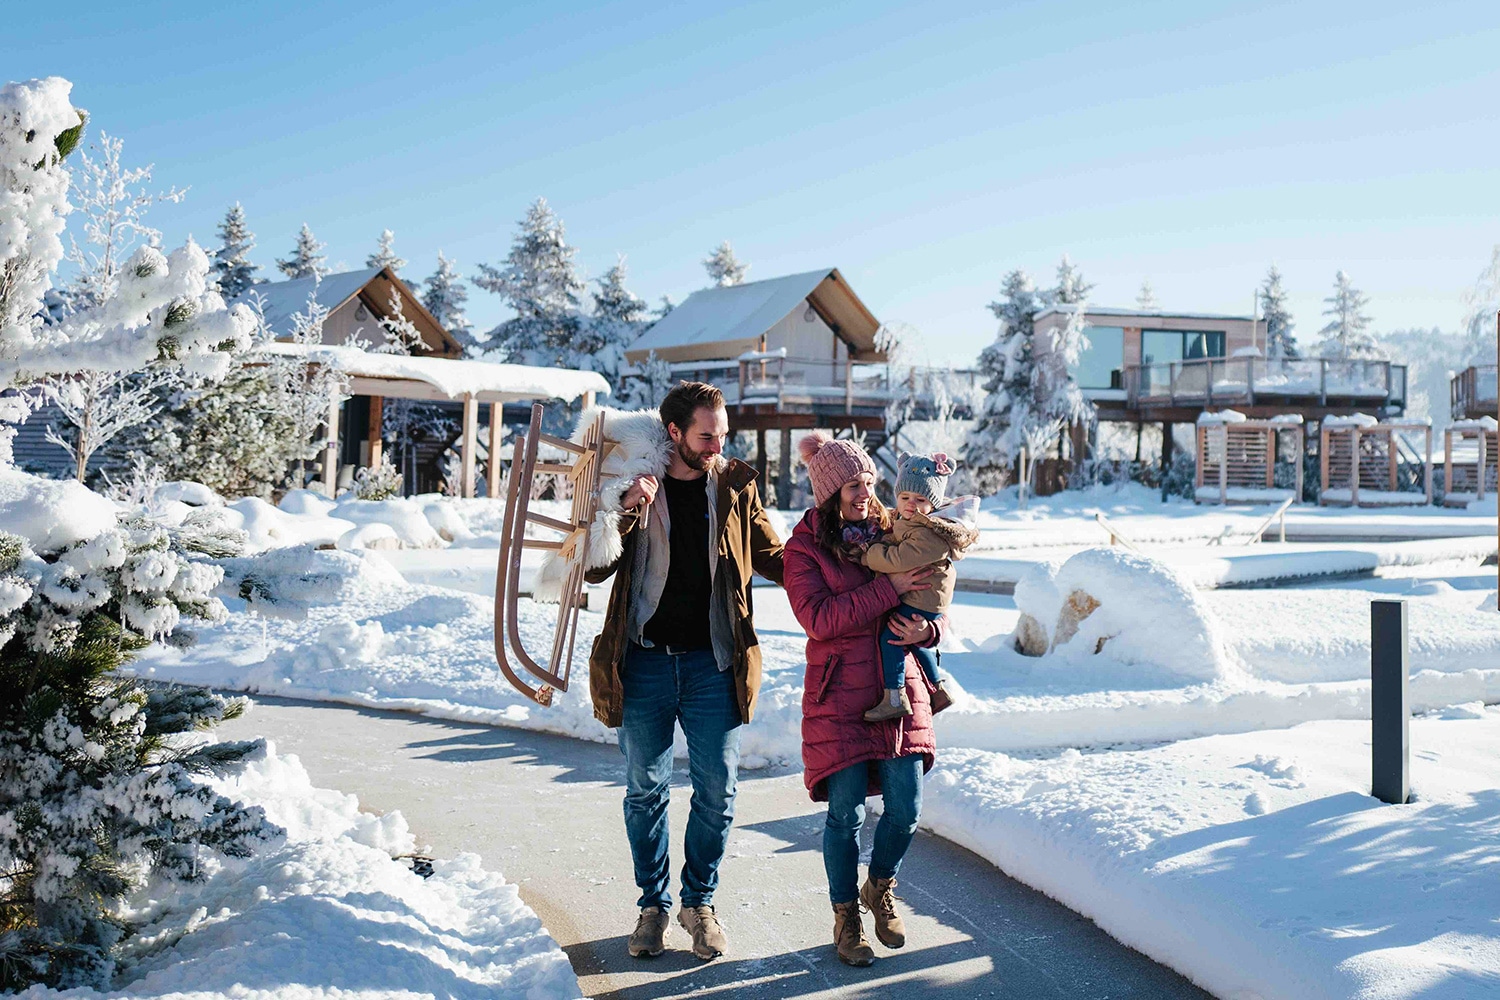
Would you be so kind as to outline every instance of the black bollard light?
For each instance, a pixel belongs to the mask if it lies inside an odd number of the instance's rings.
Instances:
[[[1403,805],[1409,796],[1409,710],[1408,685],[1407,606],[1404,600],[1377,600],[1371,602],[1372,795],[1386,803]]]

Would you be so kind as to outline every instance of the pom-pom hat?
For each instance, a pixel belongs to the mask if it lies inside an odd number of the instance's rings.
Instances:
[[[941,505],[945,497],[947,480],[954,470],[951,461],[945,453],[937,453],[931,456],[903,454],[898,458],[898,474],[893,490],[898,495],[903,492],[912,493],[925,497],[934,507]]]
[[[816,505],[821,507],[828,498],[839,492],[843,485],[863,473],[877,475],[876,467],[867,452],[852,441],[833,438],[823,431],[815,431],[799,440],[799,449],[813,488]]]

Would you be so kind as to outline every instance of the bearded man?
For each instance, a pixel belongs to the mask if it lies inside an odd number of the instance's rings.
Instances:
[[[587,572],[591,583],[615,575],[604,626],[590,654],[591,692],[596,717],[617,731],[627,765],[624,815],[641,910],[627,946],[632,957],[661,955],[671,907],[668,816],[674,724],[680,723],[686,738],[693,791],[683,850],[679,922],[692,937],[693,954],[706,961],[724,954],[728,944],[712,902],[733,817],[739,759],[739,727],[751,721],[761,680],[761,658],[752,622],[751,578],[754,572],[781,584],[783,547],[769,522],[757,492],[753,467],[721,455],[729,427],[722,393],[711,384],[683,382],[669,391],[660,406],[661,451],[666,459],[662,474],[636,475],[614,505],[609,499],[622,487],[601,490],[603,522],[619,533],[617,556]]]

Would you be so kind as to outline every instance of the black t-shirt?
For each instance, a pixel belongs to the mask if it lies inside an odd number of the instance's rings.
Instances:
[[[694,649],[709,649],[712,645],[709,617],[712,584],[708,556],[709,534],[707,489],[708,479],[706,475],[693,480],[679,480],[664,475],[658,501],[666,500],[670,523],[669,539],[670,557],[667,579],[658,608],[642,630],[644,637],[653,642]]]

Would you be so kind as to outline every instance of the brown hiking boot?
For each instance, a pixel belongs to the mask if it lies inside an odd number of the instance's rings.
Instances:
[[[692,935],[693,942],[692,949],[695,956],[705,961],[711,960],[724,954],[727,949],[727,938],[723,929],[717,919],[714,909],[710,904],[696,907],[684,907],[679,910],[679,924]]]
[[[875,936],[886,946],[893,949],[902,948],[906,942],[904,924],[896,909],[895,878],[877,879],[867,878],[860,892],[860,902],[871,912],[875,922]]]
[[[642,908],[635,930],[629,937],[627,944],[629,954],[633,957],[655,957],[661,955],[664,950],[664,934],[669,922],[668,914],[659,907],[651,906]]]
[[[947,691],[943,683],[939,682],[936,686],[931,696],[931,710],[934,715],[949,707],[953,704],[952,698]]]
[[[879,722],[911,715],[912,711],[908,696],[904,688],[896,689],[885,689],[882,694],[882,698],[879,704],[864,713],[863,717],[866,722]],[[893,701],[893,696],[899,696],[899,701]]]
[[[876,958],[863,930],[858,899],[847,903],[833,903],[834,919],[834,941],[839,959],[849,965],[859,967],[870,966]]]

